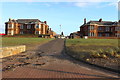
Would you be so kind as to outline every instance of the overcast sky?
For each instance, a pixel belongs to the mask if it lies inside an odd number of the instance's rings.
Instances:
[[[4,32],[4,24],[9,18],[16,19],[39,19],[42,21],[47,21],[49,26],[56,32],[59,34],[60,32],[60,26],[58,25],[61,25],[62,31],[63,31],[65,35],[69,35],[72,32],[78,31],[81,24],[82,26],[84,18],[88,19],[87,20],[87,21],[94,20],[98,20],[101,18],[106,21],[117,21],[118,19],[118,4],[117,0],[94,0],[94,3],[93,0],[74,0],[74,2],[70,0],[50,0],[46,2],[40,2],[44,0],[40,0],[20,0],[9,0],[9,3],[8,0],[3,0],[5,1],[0,1],[0,20],[0,33],[3,32]]]

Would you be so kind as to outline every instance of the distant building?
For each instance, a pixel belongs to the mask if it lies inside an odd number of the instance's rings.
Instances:
[[[73,39],[74,38],[80,38],[80,31],[75,32],[71,33],[70,34],[69,38]]]
[[[84,19],[84,23],[81,27],[80,25],[80,37],[84,37],[87,36],[92,38],[93,37],[120,37],[120,21],[116,22],[106,21],[102,21],[102,19],[101,19],[98,21],[90,21],[86,23],[86,19]]]
[[[44,35],[53,35],[50,33],[54,31],[50,30],[52,29],[48,27],[50,26],[48,26],[46,21],[43,22],[38,19],[19,19],[15,20],[13,19],[9,19],[9,21],[5,23],[5,32],[7,35],[11,35],[22,34],[20,35],[25,34],[29,34]]]

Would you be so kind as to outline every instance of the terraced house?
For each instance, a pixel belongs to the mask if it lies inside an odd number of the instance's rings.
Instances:
[[[44,35],[48,35],[53,36],[53,32],[54,33],[51,29],[52,28],[48,28],[50,27],[48,26],[46,21],[43,22],[38,19],[19,19],[15,20],[13,19],[9,19],[9,21],[5,23],[5,33],[8,35],[25,34],[31,34]]]
[[[86,23],[86,18],[84,19],[84,23],[81,27],[80,25],[80,36],[83,37],[87,36],[91,38],[107,38],[116,37],[120,37],[120,19],[118,22],[106,21],[102,21],[102,19],[99,19],[99,21],[90,21]]]

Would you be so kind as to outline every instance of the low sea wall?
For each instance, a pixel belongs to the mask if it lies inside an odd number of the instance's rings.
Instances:
[[[11,56],[17,54],[22,53],[20,52],[25,52],[26,50],[26,46],[25,45],[22,45],[18,46],[5,47],[0,48],[0,58]]]

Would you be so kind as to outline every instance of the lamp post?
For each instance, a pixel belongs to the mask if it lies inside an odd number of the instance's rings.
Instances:
[[[60,25],[60,39],[61,37],[61,23]]]

